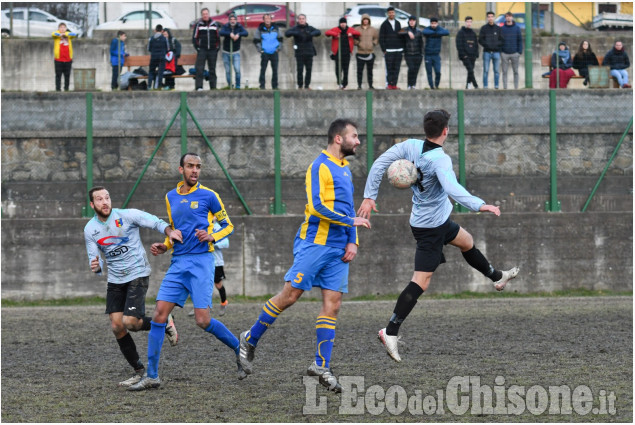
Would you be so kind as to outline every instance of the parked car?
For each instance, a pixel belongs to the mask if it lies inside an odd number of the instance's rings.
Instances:
[[[1,20],[1,31],[3,37],[15,36],[20,37],[25,37],[28,35],[32,37],[49,37],[53,32],[57,30],[60,23],[65,23],[70,31],[74,32],[81,36],[84,34],[79,24],[61,19],[47,12],[37,8],[32,8],[17,7],[13,9],[13,32],[11,35],[10,9],[0,10]],[[28,9],[28,20],[26,18]]]
[[[150,15],[150,10],[134,10],[119,17],[113,21],[105,22],[97,26],[96,29],[100,30],[105,29],[115,30],[134,29],[144,29],[148,28]],[[152,26],[153,28],[160,23],[164,28],[175,29],[177,28],[176,22],[164,11],[158,9],[156,10],[152,9]]]
[[[348,26],[353,27],[357,27],[361,26],[361,19],[362,15],[367,14],[370,16],[371,22],[371,26],[378,29],[387,16],[387,7],[376,5],[357,5],[348,10],[344,16],[347,20]],[[408,21],[410,14],[402,10],[395,8],[395,19],[399,21],[402,27],[406,27],[408,25]],[[419,17],[419,26],[426,27],[430,25],[430,19]]]
[[[513,13],[513,18],[516,24],[521,30],[525,30],[525,13]],[[544,29],[544,11],[540,11],[540,22],[537,22],[538,13],[534,12],[532,16],[534,21],[532,23],[534,28]],[[501,14],[495,19],[494,23],[499,26],[503,26],[505,23],[505,15]]]
[[[286,27],[286,17],[287,9],[284,4],[244,4],[234,7],[217,16],[211,18],[222,24],[228,23],[228,17],[231,13],[235,13],[238,22],[246,28],[257,28],[259,24],[263,22],[262,16],[265,14],[271,14],[273,23],[280,27]],[[290,28],[296,24],[294,11],[289,10],[289,22]]]

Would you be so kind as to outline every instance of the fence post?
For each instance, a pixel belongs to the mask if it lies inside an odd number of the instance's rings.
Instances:
[[[465,155],[465,153],[464,107],[464,90],[457,90],[457,117],[458,139],[459,176],[459,182],[464,188],[466,185]],[[454,208],[455,212],[468,212],[468,209],[456,202]]]
[[[92,210],[90,206],[90,199],[88,194],[93,185],[93,128],[92,124],[93,118],[92,119],[93,111],[92,92],[87,92],[86,95],[86,179],[87,185],[86,200],[86,204],[82,209],[82,217],[93,217]]]
[[[274,90],[274,161],[275,183],[274,203],[270,207],[270,213],[274,215],[281,215],[286,213],[286,206],[282,203],[281,186],[281,154],[280,137],[281,139],[280,130],[280,94],[279,90]]]
[[[181,155],[188,153],[187,146],[187,97],[186,92],[180,92],[180,119],[181,141]]]
[[[525,5],[525,74],[525,88],[529,89],[533,88],[533,66],[532,62],[533,58],[532,45],[532,34],[533,30],[532,17],[532,11],[531,2],[526,2]]]
[[[366,116],[367,148],[367,174],[370,170],[374,161],[374,139],[373,116],[373,93],[371,89],[366,92]]]
[[[549,93],[550,128],[550,199],[545,204],[545,210],[548,212],[561,212],[561,206],[560,201],[557,200],[557,127],[556,104],[556,90],[550,88]]]

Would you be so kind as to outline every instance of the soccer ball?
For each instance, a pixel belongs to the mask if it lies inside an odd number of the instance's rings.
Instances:
[[[388,179],[391,185],[399,189],[407,189],[418,180],[418,173],[417,169],[413,163],[405,159],[401,159],[393,162],[389,167],[387,173]]]

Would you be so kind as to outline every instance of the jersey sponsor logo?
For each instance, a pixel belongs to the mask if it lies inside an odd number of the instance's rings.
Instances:
[[[123,226],[123,222],[121,218],[120,219],[116,219],[115,222],[116,227],[119,228]]]
[[[191,210],[192,209],[194,209],[198,208],[199,204],[198,201],[192,201],[190,205]]]
[[[183,199],[179,202],[182,203],[187,203],[190,202],[186,199]]]
[[[112,257],[116,257],[125,253],[128,252],[129,248],[126,246],[119,246],[115,248],[107,253],[108,256]],[[129,274],[126,272],[124,272],[124,274]]]
[[[107,246],[114,245],[118,246],[123,244],[129,241],[129,237],[117,236],[108,236],[98,240],[97,243],[102,246]],[[113,241],[106,241],[110,239]]]

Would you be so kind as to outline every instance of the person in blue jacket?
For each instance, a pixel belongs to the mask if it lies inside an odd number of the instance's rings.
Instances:
[[[261,63],[259,81],[260,90],[265,88],[265,76],[267,65],[271,61],[272,75],[272,89],[276,90],[278,87],[278,52],[280,49],[282,37],[277,26],[272,23],[271,15],[265,14],[263,17],[263,22],[258,27],[254,35],[254,43],[258,51],[261,55]]]
[[[225,69],[227,83],[230,88],[232,87],[231,72],[232,63],[235,73],[235,88],[240,89],[241,72],[240,69],[240,55],[241,39],[248,36],[247,30],[239,23],[237,21],[236,15],[232,13],[229,16],[229,20],[220,30],[219,35],[224,37],[222,45],[222,56]]]
[[[438,25],[438,18],[434,17],[430,19],[430,27],[424,28],[423,35],[426,39],[424,52],[425,56],[425,66],[429,85],[431,89],[438,89],[441,77],[441,60],[440,55],[442,40],[442,36],[449,36],[449,31],[446,29]],[[432,74],[434,68],[435,77],[433,82]]]
[[[110,49],[110,53],[112,69],[112,73],[111,88],[114,90],[118,88],[118,78],[121,72],[121,69],[124,65],[125,57],[130,56],[125,50],[125,43],[127,36],[124,31],[117,31],[117,37],[111,41]]]

